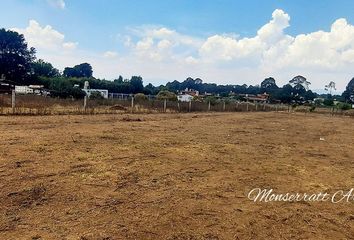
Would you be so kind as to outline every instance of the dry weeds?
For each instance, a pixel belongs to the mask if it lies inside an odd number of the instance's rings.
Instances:
[[[0,117],[0,239],[272,239],[352,239],[354,235],[353,203],[332,204],[328,203],[254,203],[247,199],[248,191],[255,187],[272,188],[279,192],[310,192],[348,190],[353,187],[354,127],[352,118],[339,117],[311,114],[264,113],[215,113],[211,114],[188,114],[61,116],[16,116]]]

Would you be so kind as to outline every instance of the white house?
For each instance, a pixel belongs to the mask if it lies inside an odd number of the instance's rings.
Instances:
[[[199,96],[199,92],[191,89],[186,88],[185,90],[181,91],[179,91],[177,97],[178,101],[184,102],[188,102],[192,101],[194,96]]]
[[[34,93],[33,89],[28,86],[15,86],[15,93],[18,94],[32,94]]]
[[[188,102],[192,101],[193,97],[192,95],[188,94],[181,94],[177,95],[178,102],[179,101],[184,102]]]

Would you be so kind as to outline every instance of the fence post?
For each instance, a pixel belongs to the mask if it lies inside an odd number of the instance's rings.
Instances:
[[[255,108],[256,113],[258,109],[258,103],[256,101]]]
[[[208,105],[208,113],[211,109],[211,104],[209,100]]]
[[[163,108],[164,114],[166,112],[167,102],[166,98],[165,100],[164,98],[164,104]]]
[[[278,105],[276,105],[276,112],[278,112]]]
[[[247,102],[246,110],[248,113],[249,109],[249,102]]]
[[[134,105],[134,96],[132,96],[131,103],[131,113],[133,113]]]
[[[15,97],[15,90],[12,90],[12,99],[11,97],[12,101],[12,112],[14,115],[15,111],[15,100],[16,102]]]
[[[267,110],[266,109],[266,105],[264,101],[263,106],[263,111]]]
[[[189,113],[191,111],[191,107],[192,101],[189,101]]]
[[[227,110],[226,109],[226,104],[224,100],[223,102],[223,111]]]
[[[84,109],[85,113],[87,109],[87,98],[88,100],[87,95],[85,95],[84,100]]]
[[[180,112],[180,103],[181,102],[177,101],[178,112]]]
[[[237,101],[235,110],[238,111],[238,109],[239,103]]]

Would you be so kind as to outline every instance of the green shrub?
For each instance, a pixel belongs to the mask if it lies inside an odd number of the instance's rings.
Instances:
[[[160,100],[166,100],[164,99],[171,101],[177,101],[177,97],[176,94],[167,90],[161,90],[157,95],[157,99]]]
[[[93,92],[92,91],[89,98],[92,99],[104,99],[104,98],[100,92],[96,91]]]
[[[213,106],[217,104],[217,100],[215,96],[209,96],[205,98],[205,102],[208,102],[206,103],[210,102],[211,103],[209,104]]]
[[[352,107],[352,105],[347,103],[338,103],[337,106],[337,108],[345,111],[346,110],[350,110]]]
[[[333,106],[334,104],[334,103],[333,99],[325,99],[323,102],[324,105],[327,106]]]
[[[148,100],[148,98],[145,94],[141,93],[138,93],[134,95],[134,98],[137,102],[142,101]]]

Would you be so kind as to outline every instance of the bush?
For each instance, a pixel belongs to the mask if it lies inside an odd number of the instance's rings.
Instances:
[[[104,98],[100,92],[94,91],[96,92],[91,92],[90,97],[89,98],[93,100],[94,99],[104,99]]]
[[[73,98],[78,99],[83,99],[86,95],[86,94],[82,89],[78,88],[75,88],[75,87],[71,89],[70,94]]]
[[[315,99],[315,102],[314,100],[315,105],[320,106],[323,104],[323,99]]]
[[[347,103],[338,103],[337,105],[337,109],[338,108],[345,111],[346,110],[350,110],[352,107],[352,105]]]
[[[157,99],[160,100],[166,100],[164,99],[171,101],[177,101],[177,97],[175,93],[165,90],[160,91],[157,95]]]
[[[213,106],[217,104],[217,99],[213,96],[209,96],[205,98],[205,100],[208,104],[209,101],[212,106]]]
[[[134,99],[138,102],[140,101],[144,101],[148,99],[148,98],[145,94],[141,93],[138,93],[134,95]]]
[[[334,103],[333,99],[325,99],[323,102],[324,105],[327,106],[333,106],[334,104]]]

